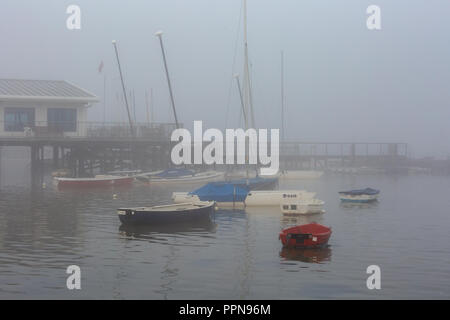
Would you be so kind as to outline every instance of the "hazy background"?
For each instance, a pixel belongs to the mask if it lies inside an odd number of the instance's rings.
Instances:
[[[248,0],[249,53],[252,71],[254,105],[258,127],[280,127],[280,50],[285,52],[286,135],[288,139],[329,142],[408,142],[413,156],[449,156],[450,116],[450,1],[408,0],[386,1]],[[237,89],[231,77],[234,72],[242,73],[243,46],[242,41],[241,0],[157,0],[145,1],[105,0],[41,1],[2,0],[0,6],[0,23],[1,45],[0,78],[18,78],[68,80],[94,93],[103,99],[103,76],[97,72],[102,59],[107,79],[106,121],[126,121],[125,106],[117,99],[121,91],[111,39],[117,40],[127,89],[135,89],[138,121],[146,121],[144,90],[153,88],[154,96],[155,122],[173,121],[159,43],[153,33],[164,30],[164,40],[179,119],[190,129],[194,120],[203,120],[206,127],[238,127],[240,107]],[[381,6],[382,31],[369,31],[366,27],[366,8],[372,4]],[[81,30],[66,29],[66,7],[71,4],[80,5],[82,13]],[[90,120],[103,120],[103,103],[98,103],[89,111]]]

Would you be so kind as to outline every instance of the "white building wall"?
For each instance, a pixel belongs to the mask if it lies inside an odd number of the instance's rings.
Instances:
[[[14,102],[0,101],[0,136],[4,136],[21,137],[25,136],[25,132],[9,132],[5,131],[5,121],[4,117],[5,113],[5,108],[15,107],[20,108],[35,108],[35,126],[47,126],[47,108],[77,108],[77,132],[65,132],[64,136],[86,136],[87,132],[87,106],[79,103],[62,103],[48,102],[44,103],[40,102]]]

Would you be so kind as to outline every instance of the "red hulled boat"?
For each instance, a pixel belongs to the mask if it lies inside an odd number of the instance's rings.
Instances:
[[[322,247],[327,244],[332,232],[331,228],[315,223],[307,224],[284,229],[280,234],[279,237],[284,247],[312,248]]]

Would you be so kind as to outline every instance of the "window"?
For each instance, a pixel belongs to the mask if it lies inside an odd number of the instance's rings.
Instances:
[[[287,205],[283,205],[283,209],[286,210],[290,209],[289,208],[289,206]]]
[[[12,132],[23,132],[25,127],[33,127],[35,124],[35,112],[33,108],[5,108],[4,118],[5,120],[5,131]]]
[[[297,210],[297,205],[291,205],[291,210]]]
[[[49,127],[58,131],[71,132],[75,132],[77,127],[77,110],[74,108],[49,108],[47,112],[48,127]]]

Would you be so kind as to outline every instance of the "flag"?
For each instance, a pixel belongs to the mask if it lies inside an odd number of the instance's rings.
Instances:
[[[102,60],[98,68],[98,72],[101,73],[102,73],[102,72],[104,65],[103,61]]]

